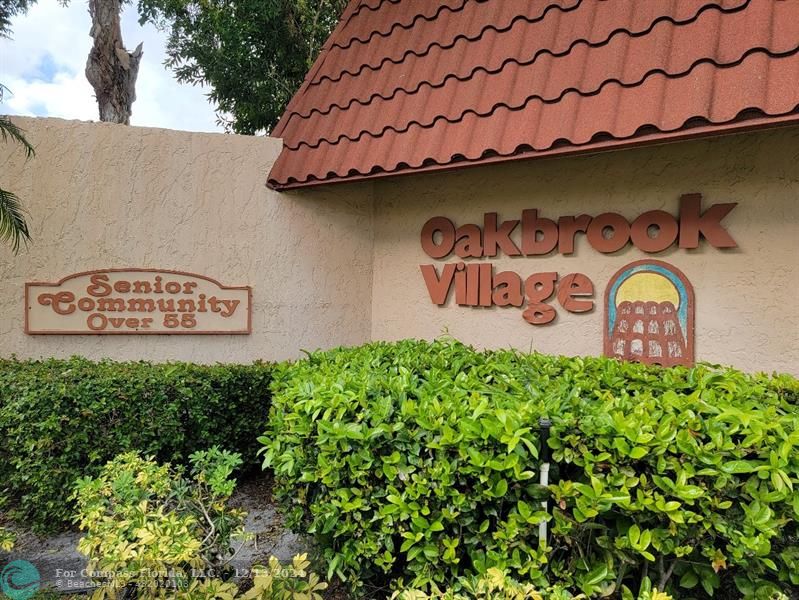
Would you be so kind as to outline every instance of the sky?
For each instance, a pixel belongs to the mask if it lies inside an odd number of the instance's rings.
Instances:
[[[18,17],[12,21],[12,39],[0,39],[0,82],[8,88],[0,105],[0,114],[58,117],[68,119],[99,120],[94,92],[83,74],[92,39],[88,36],[91,22],[85,0],[71,0],[69,7],[63,7],[55,0],[40,0],[25,16]],[[207,88],[177,83],[171,72],[164,67],[166,34],[158,31],[153,25],[139,26],[135,6],[128,5],[122,17],[123,39],[127,49],[132,52],[139,42],[144,42],[136,89],[137,100],[133,103],[131,125],[147,126],[194,131],[220,131],[212,105],[206,99]]]

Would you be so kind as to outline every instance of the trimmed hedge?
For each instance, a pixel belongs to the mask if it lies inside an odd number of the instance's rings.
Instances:
[[[706,365],[665,369],[601,358],[565,358],[505,351],[479,352],[456,342],[401,342],[314,353],[305,360],[276,368],[273,386],[273,402],[264,443],[264,465],[275,470],[276,490],[292,526],[316,535],[329,572],[373,592],[387,583],[430,589],[449,586],[495,567],[542,590],[573,589],[590,596],[634,597],[642,584],[665,589],[676,598],[774,598],[777,591],[799,590],[799,384],[790,376],[747,375],[739,371]],[[549,489],[537,485],[540,441],[537,426],[540,416],[552,418],[553,469]],[[538,546],[540,521],[549,520],[549,547]],[[541,510],[541,499],[549,500],[551,516]]]
[[[165,462],[187,465],[189,454],[218,444],[241,454],[248,469],[256,463],[257,439],[269,410],[272,364],[202,366],[184,363],[154,364],[146,362],[94,362],[80,358],[65,360],[24,361],[0,360],[0,477],[0,498],[5,500],[11,516],[41,532],[67,524],[74,510],[68,500],[74,481],[81,476],[96,476],[101,466],[122,452],[137,451]]]

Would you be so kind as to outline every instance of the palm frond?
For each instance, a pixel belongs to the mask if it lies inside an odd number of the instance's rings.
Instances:
[[[9,17],[5,14],[0,14],[0,38],[11,39],[11,22]]]
[[[23,146],[26,154],[26,158],[32,158],[35,154],[35,150],[25,137],[23,130],[16,125],[6,116],[0,116],[0,136],[3,142],[7,142],[9,138]]]
[[[15,254],[19,252],[20,246],[23,241],[27,244],[31,239],[27,223],[24,216],[24,211],[18,197],[11,192],[0,188],[0,241],[5,242],[10,242],[13,250]]]

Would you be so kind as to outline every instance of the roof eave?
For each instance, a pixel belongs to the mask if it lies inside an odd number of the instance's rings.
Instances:
[[[293,181],[278,181],[269,176],[266,186],[277,191],[286,191],[367,180],[372,180],[406,175],[457,170],[468,167],[509,162],[513,161],[588,155],[603,152],[650,146],[765,130],[799,124],[799,109],[788,114],[779,116],[765,116],[733,121],[727,123],[700,125],[671,132],[660,132],[645,134],[623,139],[614,139],[592,142],[578,146],[571,145],[540,151],[527,151],[505,156],[495,155],[472,160],[463,160],[448,163],[406,168],[398,170],[308,180],[303,182]]]

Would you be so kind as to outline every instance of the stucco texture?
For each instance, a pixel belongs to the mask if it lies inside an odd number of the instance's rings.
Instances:
[[[696,294],[695,353],[697,360],[734,365],[743,369],[799,373],[799,316],[795,307],[799,273],[799,127],[579,157],[516,162],[278,194],[265,188],[265,178],[280,149],[279,139],[184,132],[62,120],[14,118],[36,146],[37,156],[26,163],[21,151],[10,144],[0,144],[0,185],[19,194],[27,208],[34,242],[17,256],[0,246],[0,356],[32,357],[82,355],[92,358],[241,362],[295,358],[304,350],[362,343],[370,339],[433,338],[446,333],[478,347],[507,347],[568,355],[597,355],[603,353],[603,293],[612,274],[635,259],[654,258],[673,264],[692,282]],[[676,215],[681,194],[703,193],[703,207],[730,201],[739,204],[722,222],[739,247],[722,251],[703,242],[698,250],[670,249],[650,256],[631,246],[613,254],[600,254],[579,234],[574,255],[466,259],[527,275],[548,271],[585,273],[594,283],[596,308],[588,314],[567,313],[553,300],[558,316],[550,325],[530,326],[516,307],[473,308],[432,304],[419,265],[456,262],[456,256],[434,261],[420,248],[420,230],[429,217],[445,216],[457,224],[482,223],[485,212],[498,212],[500,220],[520,218],[522,210],[536,208],[544,218],[618,211],[630,221],[645,211],[660,209]],[[29,336],[24,333],[24,283],[32,281],[56,281],[75,272],[113,268],[146,268],[185,271],[210,277],[227,286],[252,285],[252,335],[146,336]]]
[[[27,210],[33,242],[16,256],[5,246],[0,247],[0,355],[27,357],[81,355],[96,359],[190,360],[204,363],[285,359],[301,355],[301,350],[360,343],[369,339],[372,247],[372,186],[344,187],[296,195],[278,194],[265,188],[265,176],[280,150],[280,141],[271,138],[185,132],[53,119],[13,118],[36,148],[36,157],[26,163],[22,152],[10,144],[0,144],[0,185],[18,194]],[[79,271],[131,267],[187,271],[211,277],[226,285],[251,285],[253,289],[252,335],[219,335],[27,336],[24,332],[24,283],[30,281],[55,281]]]
[[[653,258],[673,264],[691,280],[696,294],[695,353],[697,360],[734,365],[748,371],[766,370],[799,373],[799,317],[796,298],[799,264],[799,129],[791,128],[579,157],[511,163],[379,181],[375,187],[372,334],[373,339],[430,338],[446,333],[478,347],[507,347],[568,355],[599,355],[603,349],[603,296],[607,282],[618,269],[635,260]],[[522,310],[514,307],[470,308],[455,305],[452,296],[445,307],[432,304],[418,265],[458,261],[454,255],[440,261],[429,258],[420,247],[420,231],[430,216],[445,216],[458,225],[469,223],[482,224],[484,212],[499,212],[499,219],[519,219],[523,209],[538,208],[540,216],[556,220],[559,216],[619,212],[630,221],[645,211],[660,209],[676,215],[681,194],[701,192],[704,209],[714,203],[738,202],[723,223],[739,247],[720,251],[703,241],[698,250],[681,250],[675,246],[652,256],[630,246],[613,254],[602,254],[591,248],[584,235],[578,235],[575,254],[566,257],[557,253],[536,257],[466,259],[494,263],[497,270],[514,270],[524,277],[540,271],[584,272],[595,284],[596,307],[590,314],[567,313],[554,301],[559,316],[551,325],[533,326],[522,320]]]

